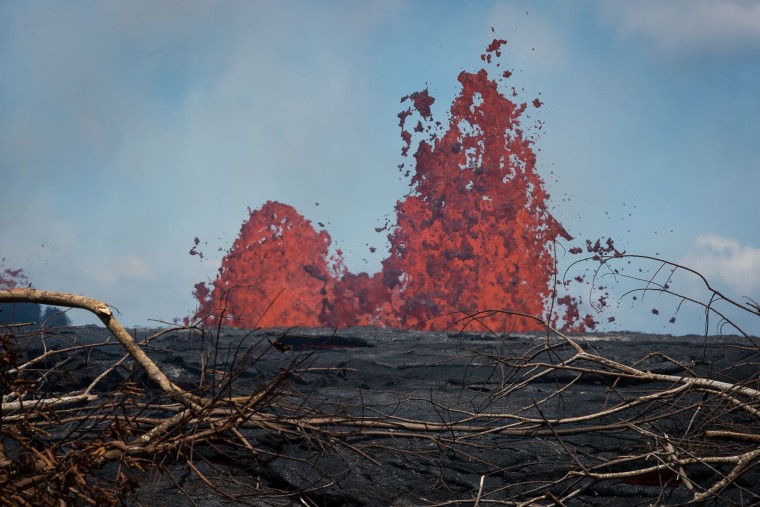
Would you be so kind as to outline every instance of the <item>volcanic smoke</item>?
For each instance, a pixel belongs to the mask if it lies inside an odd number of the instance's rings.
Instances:
[[[270,201],[249,214],[210,288],[204,283],[196,284],[194,294],[199,302],[198,316],[207,317],[208,322],[240,327],[326,326],[336,328],[366,325],[444,330],[477,310],[506,310],[546,318],[550,307],[554,308],[549,319],[564,329],[582,331],[595,326],[592,316],[580,317],[575,298],[555,294],[555,241],[573,239],[548,210],[544,182],[537,172],[532,140],[519,125],[528,104],[516,104],[499,91],[499,84],[511,74],[507,70],[495,81],[484,68],[475,73],[461,72],[458,77],[462,90],[452,103],[447,127],[434,120],[430,109],[435,99],[425,90],[401,98],[409,106],[399,114],[403,157],[407,157],[414,137],[407,124],[415,112],[420,118],[411,130],[422,137],[414,154],[415,163],[408,194],[396,203],[396,223],[389,228],[390,253],[377,274],[351,273],[345,268],[340,250],[330,256],[331,237],[325,230],[318,231],[290,205]],[[468,329],[488,328],[500,331],[537,330],[540,326],[532,320],[499,314],[468,324]],[[493,56],[499,57],[504,40],[494,40],[480,58],[490,64]],[[534,99],[531,106],[541,107],[541,101]]]

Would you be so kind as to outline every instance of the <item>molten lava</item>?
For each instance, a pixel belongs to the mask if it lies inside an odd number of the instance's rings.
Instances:
[[[412,104],[399,114],[404,157],[408,155],[414,135],[405,124],[416,113],[421,117],[412,130],[419,135],[428,135],[417,146],[409,194],[396,204],[396,222],[389,232],[390,254],[382,263],[382,271],[373,275],[351,273],[344,267],[340,252],[329,258],[330,237],[326,231],[318,231],[292,207],[271,201],[252,213],[224,259],[212,288],[197,283],[195,294],[200,303],[200,315],[231,326],[338,326],[369,325],[446,329],[477,310],[505,310],[545,318],[549,299],[556,298],[552,322],[561,321],[564,329],[582,330],[595,324],[590,316],[581,317],[574,299],[554,293],[555,260],[552,247],[558,238],[573,239],[548,211],[548,196],[537,170],[532,141],[520,128],[520,119],[528,106],[510,101],[484,69],[476,73],[461,72],[458,79],[463,88],[452,104],[447,127],[433,120],[431,109],[434,99],[426,90],[402,98]],[[500,314],[469,323],[469,329],[532,330],[540,327],[532,320]],[[490,63],[494,52],[499,57],[504,40],[495,40],[480,58]],[[532,106],[541,107],[541,102],[536,99]]]
[[[329,295],[328,290],[333,277],[328,270],[327,260],[330,238],[326,231],[317,233],[308,221],[293,208],[284,204],[270,201],[255,212],[249,211],[249,218],[241,228],[240,235],[224,258],[212,292],[202,283],[196,285],[195,295],[202,304],[203,310],[225,320],[226,324],[243,327],[304,326],[318,326],[323,304]]]
[[[0,290],[11,290],[23,286],[32,286],[28,282],[28,278],[22,269],[16,269],[4,268],[5,257],[0,260]]]

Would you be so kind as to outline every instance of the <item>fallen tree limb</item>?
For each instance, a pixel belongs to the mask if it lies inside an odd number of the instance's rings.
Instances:
[[[9,290],[0,290],[0,302],[13,303],[27,302],[84,309],[96,315],[127,352],[140,366],[148,376],[152,380],[165,392],[192,408],[200,410],[203,400],[188,393],[171,382],[161,370],[134,341],[118,320],[114,316],[109,306],[104,302],[84,296],[61,292],[55,292],[32,289],[11,289]]]

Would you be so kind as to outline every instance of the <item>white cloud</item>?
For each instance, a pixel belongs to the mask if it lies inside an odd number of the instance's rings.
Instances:
[[[659,50],[673,56],[701,53],[724,53],[729,51],[760,50],[760,2],[741,0],[674,0],[665,2],[660,0],[633,0],[624,2],[605,2],[601,8],[602,17],[616,25],[619,33],[622,37],[642,36],[652,40]]]
[[[694,242],[695,248],[682,259],[680,263],[701,273],[710,283],[715,285],[724,284],[738,297],[742,296],[757,297],[760,292],[760,248],[743,245],[737,240],[716,235],[699,235]]]

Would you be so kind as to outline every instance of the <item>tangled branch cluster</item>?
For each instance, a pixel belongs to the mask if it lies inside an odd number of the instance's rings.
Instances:
[[[593,491],[633,484],[655,486],[659,503],[682,504],[716,500],[724,504],[748,504],[760,501],[760,493],[748,476],[760,462],[760,380],[757,374],[758,344],[746,335],[747,362],[755,373],[739,378],[712,369],[707,356],[685,363],[656,350],[634,362],[603,356],[595,351],[593,340],[565,335],[529,315],[546,328],[545,337],[519,351],[502,335],[495,350],[460,349],[471,365],[457,398],[400,394],[390,401],[388,392],[332,399],[298,379],[321,372],[309,354],[295,355],[285,368],[264,373],[256,365],[266,354],[280,354],[286,345],[264,338],[226,350],[201,326],[162,330],[138,342],[122,326],[103,302],[71,294],[16,289],[0,293],[0,301],[40,303],[88,309],[100,318],[111,334],[98,343],[81,343],[75,334],[56,334],[43,329],[7,328],[0,340],[0,505],[112,505],[139,501],[139,491],[153,473],[168,477],[192,504],[193,494],[173,472],[180,463],[203,485],[225,500],[256,505],[324,505],[339,479],[328,464],[339,462],[380,473],[389,457],[435,466],[445,457],[465,463],[481,480],[467,495],[442,474],[425,494],[405,501],[433,505],[573,505]],[[167,333],[188,333],[188,343],[201,343],[201,366],[196,371],[178,361],[171,376],[151,358]],[[278,483],[267,471],[268,463],[285,456],[302,472],[300,487]],[[245,478],[228,473],[230,463],[249,469]],[[414,416],[424,404],[435,417],[423,419]],[[490,312],[466,316],[469,322],[494,315]],[[598,395],[590,396],[589,385],[603,386]],[[296,444],[300,453],[288,453],[286,447]],[[432,493],[444,489],[449,492],[448,499]],[[332,374],[350,375],[336,365]],[[517,462],[520,452],[530,456]]]

